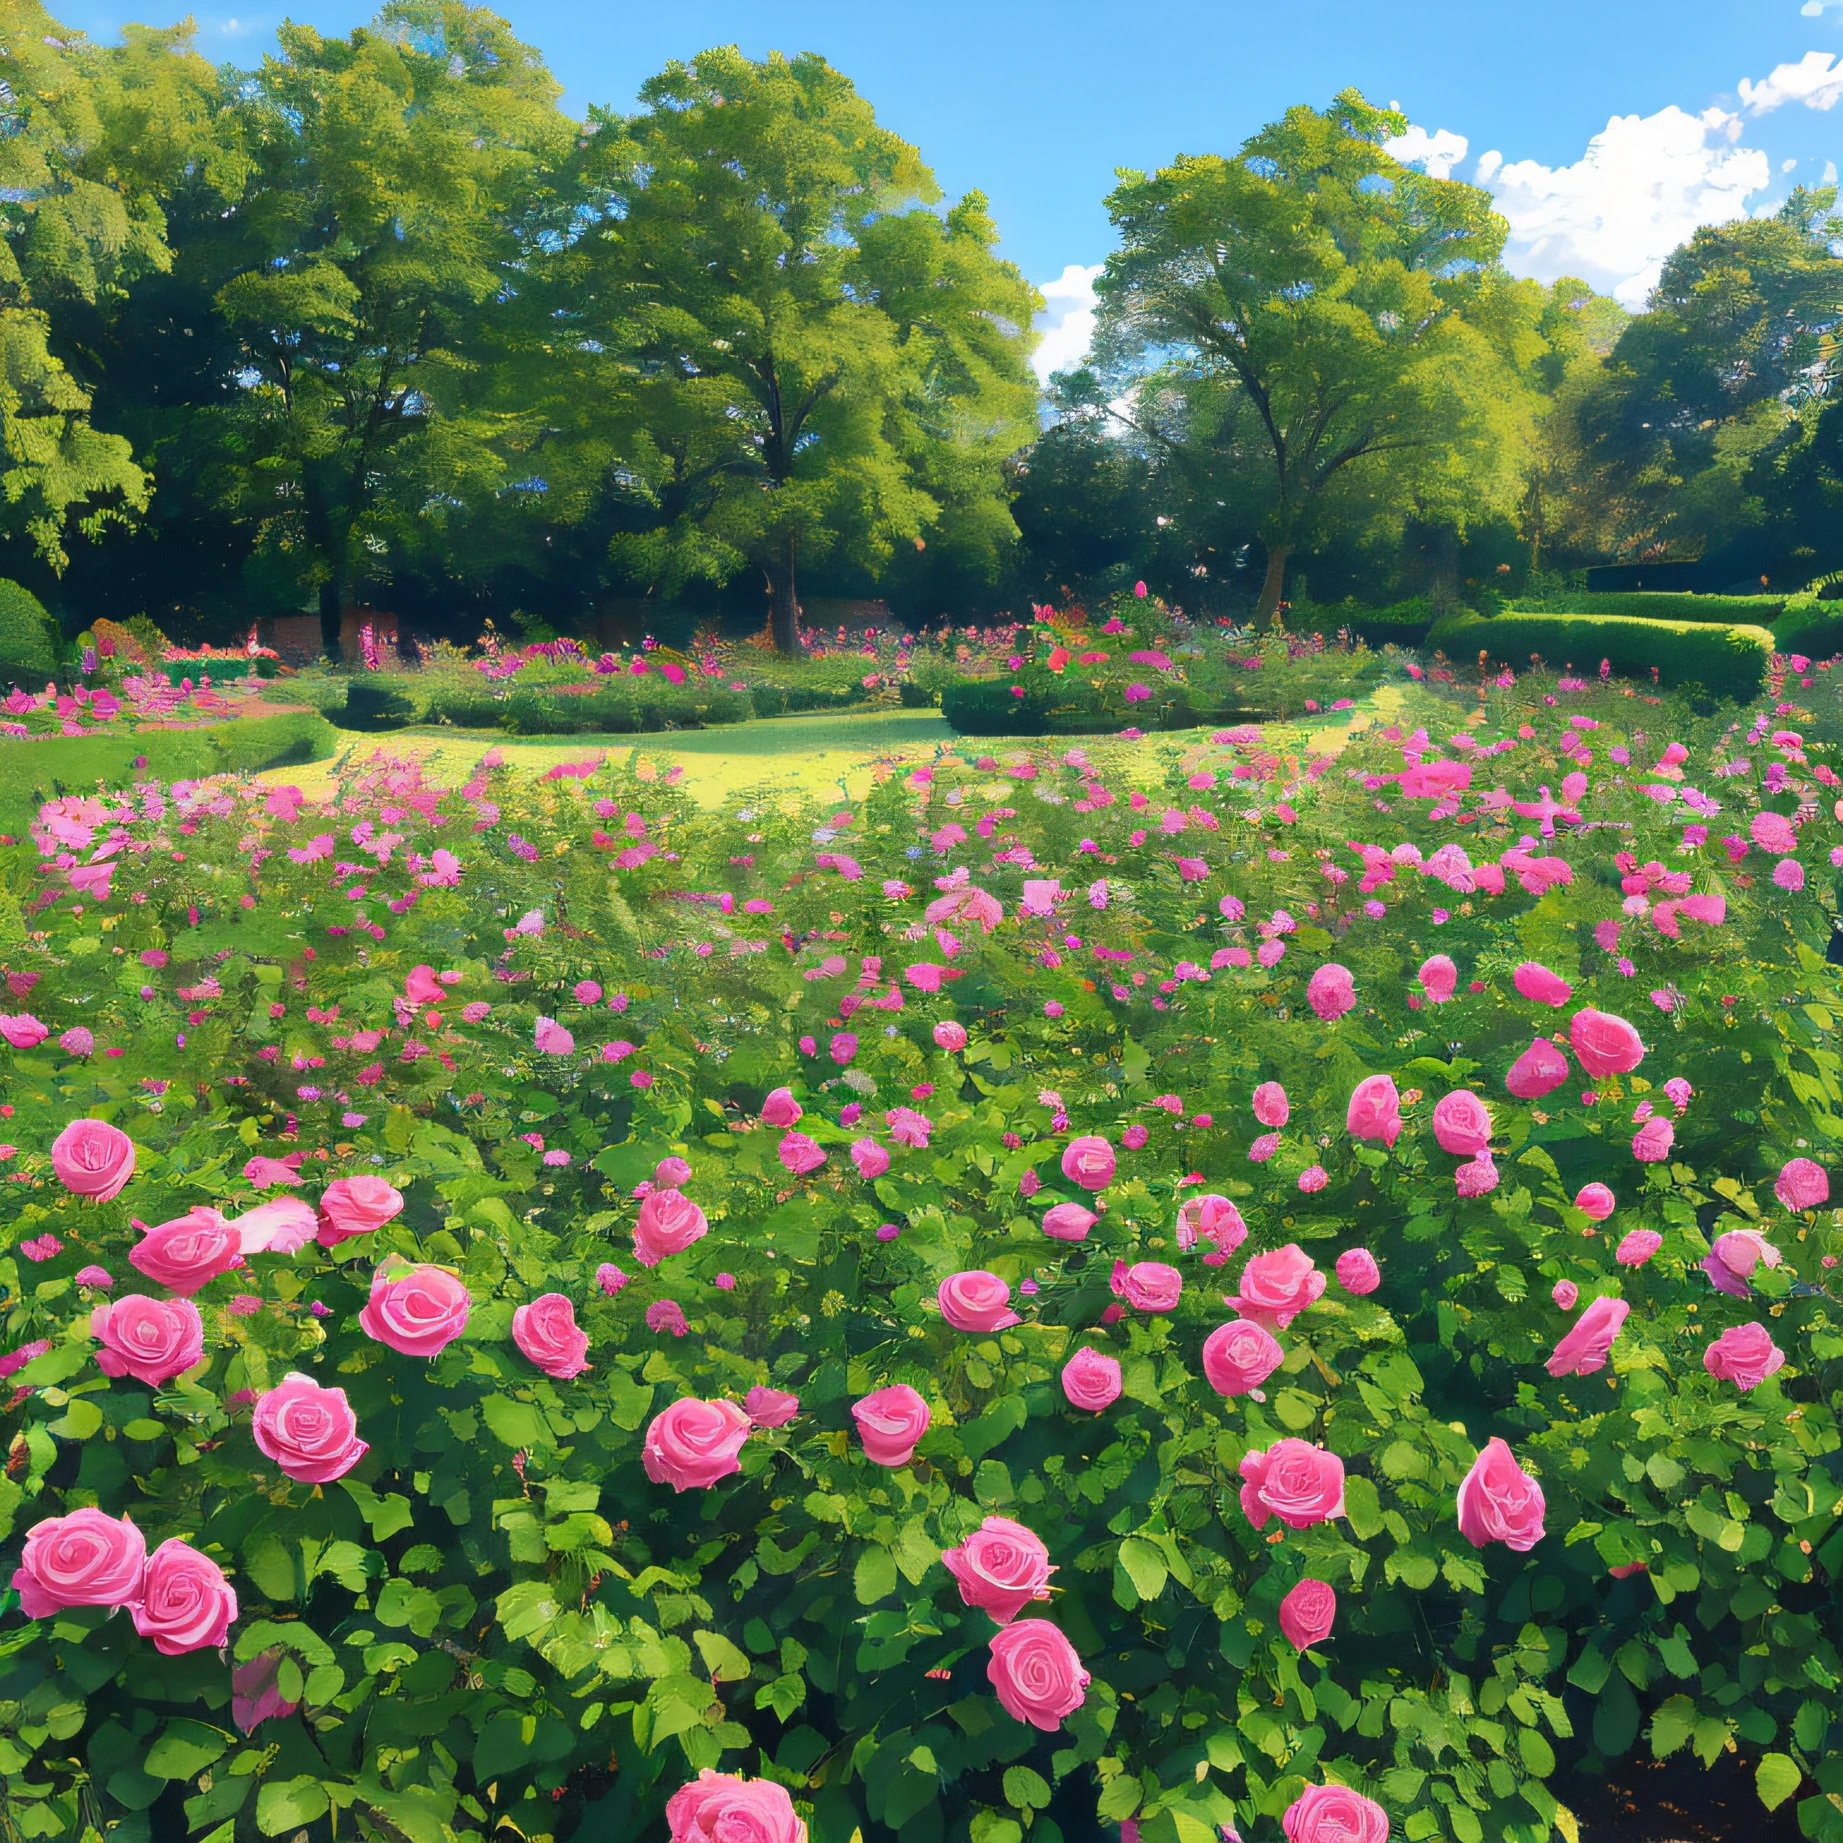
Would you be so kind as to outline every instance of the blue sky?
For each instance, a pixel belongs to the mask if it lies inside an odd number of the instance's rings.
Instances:
[[[593,101],[626,107],[639,83],[669,58],[736,41],[748,52],[819,50],[854,79],[887,124],[919,146],[950,195],[977,186],[990,195],[1006,251],[1047,294],[1045,365],[1080,356],[1089,272],[1112,246],[1103,200],[1116,166],[1153,167],[1179,152],[1227,151],[1294,101],[1323,102],[1346,84],[1405,109],[1418,132],[1402,151],[1493,189],[1512,227],[1511,266],[1544,279],[1576,273],[1638,307],[1663,255],[1697,225],[1771,207],[1798,181],[1819,182],[1843,145],[1843,0],[1423,0],[1406,8],[1363,0],[1045,0],[695,0],[609,5],[603,0],[500,0],[516,31],[543,50],[577,113]],[[342,32],[374,10],[345,0],[300,0],[296,6],[197,12],[200,48],[212,57],[254,62],[285,13]],[[165,12],[85,3],[52,6],[67,23],[108,38],[124,18],[165,19]]]

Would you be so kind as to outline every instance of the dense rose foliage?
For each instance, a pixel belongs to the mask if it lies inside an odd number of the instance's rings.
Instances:
[[[1832,719],[1793,679],[1757,713],[1545,679],[1401,691],[1337,747],[1257,726],[1189,738],[960,746],[886,765],[852,795],[700,804],[643,754],[584,755],[548,782],[487,756],[446,787],[390,756],[318,780],[130,785],[65,796],[18,847],[0,914],[9,1079],[0,1134],[0,1371],[8,1380],[0,1576],[16,1584],[0,1706],[0,1803],[39,1835],[469,1835],[492,1825],[565,1843],[620,1827],[695,1843],[793,1843],[941,1826],[941,1836],[1220,1835],[1552,1843],[1556,1796],[1629,1749],[1726,1751],[1820,1843],[1842,1843],[1837,1365],[1843,1346],[1829,1180],[1843,1081],[1831,1055]],[[1097,617],[1067,653],[1156,650]]]

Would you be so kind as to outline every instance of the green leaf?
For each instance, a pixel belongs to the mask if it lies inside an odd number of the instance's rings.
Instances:
[[[1139,1780],[1131,1774],[1121,1774],[1108,1782],[1101,1791],[1097,1806],[1098,1816],[1116,1823],[1131,1817],[1139,1808],[1142,1797],[1142,1790]]]
[[[266,1783],[259,1789],[257,1811],[258,1828],[267,1836],[276,1836],[311,1823],[326,1813],[330,1806],[330,1799],[319,1780],[309,1776],[300,1776],[278,1783]]]
[[[1804,1777],[1802,1770],[1788,1755],[1778,1752],[1768,1752],[1762,1755],[1756,1770],[1756,1787],[1762,1803],[1769,1811],[1775,1809],[1799,1791]]]
[[[1363,1475],[1349,1474],[1345,1481],[1345,1510],[1353,1532],[1361,1540],[1367,1541],[1381,1532],[1383,1525],[1379,1498],[1374,1482]]]
[[[720,1634],[709,1630],[696,1630],[693,1637],[707,1669],[713,1680],[731,1682],[744,1680],[752,1674],[751,1661],[732,1641]]]
[[[154,1741],[142,1762],[144,1770],[157,1777],[170,1780],[192,1778],[229,1748],[230,1737],[216,1729],[195,1721],[181,1719],[170,1722]]]
[[[49,1424],[49,1431],[58,1437],[75,1441],[87,1440],[100,1430],[105,1421],[100,1407],[87,1397],[73,1397],[69,1401],[64,1414],[60,1419]]]
[[[1141,1601],[1148,1602],[1157,1599],[1164,1589],[1167,1578],[1167,1564],[1163,1551],[1153,1543],[1137,1536],[1129,1536],[1120,1544],[1119,1559]]]
[[[494,1435],[507,1447],[526,1450],[551,1443],[548,1430],[534,1405],[498,1395],[488,1395],[481,1402],[482,1415]]]
[[[889,1550],[875,1546],[866,1548],[860,1555],[854,1568],[854,1590],[858,1604],[873,1605],[895,1591],[897,1575],[895,1556]]]
[[[413,1524],[413,1512],[409,1499],[398,1494],[380,1495],[370,1486],[349,1478],[339,1480],[343,1489],[351,1496],[370,1527],[374,1541],[381,1542]]]
[[[1006,1769],[1003,1780],[1004,1793],[1008,1803],[1019,1810],[1038,1810],[1046,1808],[1050,1801],[1051,1789],[1047,1782],[1033,1770],[1027,1767],[1018,1766]]]
[[[1605,1756],[1614,1757],[1626,1753],[1636,1740],[1641,1720],[1641,1710],[1632,1689],[1624,1675],[1612,1674],[1598,1695],[1592,1728],[1593,1745]]]
[[[1654,1757],[1664,1758],[1685,1746],[1694,1732],[1697,1718],[1694,1704],[1688,1696],[1678,1694],[1668,1699],[1653,1715],[1649,1733]]]

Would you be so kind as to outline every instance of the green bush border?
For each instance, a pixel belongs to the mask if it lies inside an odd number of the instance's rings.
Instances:
[[[1518,672],[1527,669],[1531,654],[1539,655],[1549,667],[1591,677],[1605,658],[1620,676],[1642,681],[1656,668],[1663,686],[1700,685],[1706,692],[1728,698],[1749,698],[1760,690],[1775,643],[1773,633],[1763,626],[1637,620],[1595,615],[1506,614],[1488,618],[1470,613],[1436,622],[1427,643],[1456,658],[1467,658],[1480,649]]]

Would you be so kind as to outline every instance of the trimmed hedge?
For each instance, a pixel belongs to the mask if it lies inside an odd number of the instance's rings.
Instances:
[[[1786,596],[1746,596],[1657,592],[1586,593],[1570,592],[1554,596],[1521,598],[1506,606],[1507,615],[1577,615],[1666,621],[1680,624],[1771,625],[1784,609]]]
[[[232,772],[254,772],[331,758],[339,742],[336,730],[318,713],[303,711],[240,720],[200,730],[133,731],[78,738],[0,739],[0,830],[19,836],[42,803],[65,792],[92,792],[99,782],[121,787],[137,778],[172,781]],[[146,768],[135,767],[137,757],[146,757]]]
[[[1019,680],[1010,676],[996,679],[969,679],[947,686],[941,693],[940,713],[960,734],[977,736],[1110,735],[1129,725],[1144,730],[1180,729],[1205,724],[1260,720],[1260,712],[1244,708],[1225,709],[1213,703],[1198,706],[1190,694],[1194,688],[1177,686],[1172,694],[1130,708],[1125,718],[1103,705],[1099,698],[1073,696],[1059,684],[1050,692],[1029,684],[1023,697],[1014,696],[1010,687]]]
[[[1493,660],[1523,670],[1534,653],[1548,666],[1590,676],[1603,658],[1622,676],[1643,680],[1655,667],[1664,686],[1698,684],[1711,695],[1742,700],[1759,692],[1775,642],[1767,627],[1624,619],[1593,615],[1518,613],[1486,618],[1475,614],[1436,624],[1428,642],[1460,660],[1483,648]]]
[[[8,579],[0,579],[0,681],[17,681],[21,675],[30,675],[41,681],[58,670],[62,641],[58,628],[39,600],[20,584]]]

